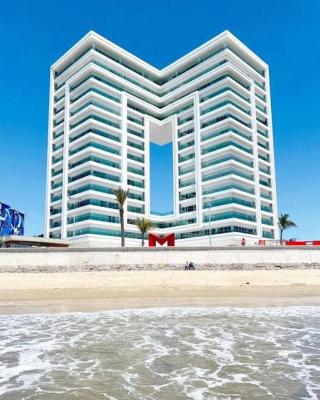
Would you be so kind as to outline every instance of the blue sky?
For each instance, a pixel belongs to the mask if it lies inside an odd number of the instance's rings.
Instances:
[[[39,234],[43,232],[46,158],[49,70],[51,64],[89,30],[94,30],[157,67],[163,67],[227,28],[232,32],[270,65],[279,208],[279,212],[289,212],[299,229],[291,230],[288,236],[310,239],[320,237],[319,217],[320,177],[320,136],[319,105],[320,78],[318,73],[320,61],[320,1],[238,1],[231,0],[227,2],[198,0],[158,1],[85,1],[81,0],[48,2],[28,0],[22,1],[2,2],[0,13],[0,39],[1,45],[0,68],[0,175],[0,200],[27,213],[26,234]]]

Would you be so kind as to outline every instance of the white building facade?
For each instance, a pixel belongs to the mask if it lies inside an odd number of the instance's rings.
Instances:
[[[53,238],[69,239],[79,246],[120,246],[120,227],[118,205],[113,191],[120,187],[130,190],[125,207],[126,245],[140,245],[140,235],[135,224],[136,219],[143,216],[153,221],[156,233],[175,232],[177,245],[190,246],[238,244],[244,236],[248,244],[263,239],[278,239],[277,206],[269,73],[268,66],[227,30],[162,70],[155,68],[95,33],[91,31],[51,67],[48,142],[48,159],[45,234]],[[173,177],[172,198],[173,210],[164,216],[152,213],[150,186],[150,143],[161,145],[172,143],[172,163],[166,167]]]

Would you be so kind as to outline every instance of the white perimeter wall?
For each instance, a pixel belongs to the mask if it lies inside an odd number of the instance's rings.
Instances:
[[[185,248],[181,249],[158,248],[152,249],[148,248],[140,249],[81,249],[0,249],[0,268],[15,269],[19,266],[38,267],[49,267],[60,266],[67,267],[78,266],[136,265],[148,265],[150,269],[170,264],[177,265],[181,265],[188,261],[192,261],[196,264],[245,264],[249,265],[258,264],[311,264],[320,263],[320,247],[312,248],[282,248],[284,247],[270,248],[249,247],[243,248],[222,247],[213,249],[206,248],[200,249]]]

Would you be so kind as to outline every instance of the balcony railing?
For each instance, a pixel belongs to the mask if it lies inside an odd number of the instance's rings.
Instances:
[[[99,185],[93,184],[88,184],[75,189],[73,189],[68,191],[68,195],[71,196],[76,194],[85,192],[90,190],[95,191],[102,193],[110,194],[114,194],[114,189],[113,189]]]
[[[116,182],[120,182],[120,177],[114,175],[103,173],[99,171],[94,171],[90,170],[92,171],[86,171],[82,173],[69,178],[68,180],[70,183],[88,176],[93,176],[108,180]]]
[[[111,161],[107,159],[103,159],[99,157],[93,156],[89,156],[77,161],[73,163],[69,163],[69,169],[72,169],[78,166],[91,161],[103,165],[109,166],[115,168],[120,169],[120,163]]]
[[[91,133],[114,141],[120,142],[120,137],[114,135],[110,133],[99,130],[98,129],[90,128],[79,134],[70,138],[70,142],[72,142],[86,135]]]
[[[144,188],[144,182],[139,182],[129,179],[127,181],[128,185],[134,186],[137,187]]]
[[[247,134],[243,133],[240,131],[236,129],[232,128],[228,128],[213,132],[201,138],[201,141],[205,141],[222,135],[226,133],[234,133],[241,137],[242,137],[247,140],[252,141],[252,137]]]
[[[243,178],[253,181],[254,177],[253,175],[249,175],[239,171],[235,169],[229,169],[219,173],[213,174],[208,175],[203,177],[203,182],[215,179],[232,174],[236,175]]]
[[[253,167],[253,162],[245,160],[241,158],[236,156],[231,155],[229,156],[224,157],[217,159],[211,159],[207,161],[201,163],[202,168],[204,168],[208,167],[212,165],[216,165],[224,162],[231,161],[235,161],[247,166],[252,167]]]
[[[222,121],[229,118],[233,119],[236,121],[249,128],[251,128],[251,124],[243,121],[239,118],[233,115],[234,114],[227,114],[223,115],[208,121],[204,122],[201,124],[201,128],[204,128],[210,126],[214,124]]]
[[[179,163],[195,158],[195,154],[193,153],[185,155],[179,155],[178,157],[178,161]]]
[[[222,186],[219,187],[211,188],[203,190],[203,194],[206,195],[223,191],[225,190],[234,189],[247,193],[252,194],[254,194],[254,189],[249,189],[251,188],[246,187],[236,184],[231,184]]]
[[[120,151],[117,149],[107,146],[101,144],[93,141],[91,141],[75,149],[70,150],[69,153],[70,156],[75,154],[87,148],[91,147],[108,152],[113,154],[120,155]]]
[[[224,212],[226,213],[213,214],[205,216],[204,215],[203,221],[205,222],[209,222],[209,217],[211,221],[215,221],[227,219],[235,218],[248,221],[255,222],[256,222],[256,217],[253,215],[249,215],[237,212]]]
[[[211,207],[211,208],[220,206],[225,205],[233,204],[237,204],[248,207],[253,208],[255,208],[255,202],[251,201],[244,200],[236,197],[226,197],[228,198],[224,198],[210,201],[204,203],[203,208],[207,208]]]
[[[230,140],[221,143],[205,148],[202,149],[202,154],[205,154],[213,152],[217,150],[219,150],[226,147],[231,146],[235,147],[241,150],[250,154],[252,154],[252,149],[249,149],[241,145],[234,141]]]

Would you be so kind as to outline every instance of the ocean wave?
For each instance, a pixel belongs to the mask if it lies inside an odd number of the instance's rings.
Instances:
[[[170,399],[192,399],[197,400],[212,399],[318,399],[320,395],[320,330],[319,307],[302,306],[298,307],[243,308],[227,307],[193,308],[189,307],[118,310],[89,313],[41,314],[1,316],[0,321],[0,399],[35,400],[60,399],[112,399],[141,399],[145,400]]]

